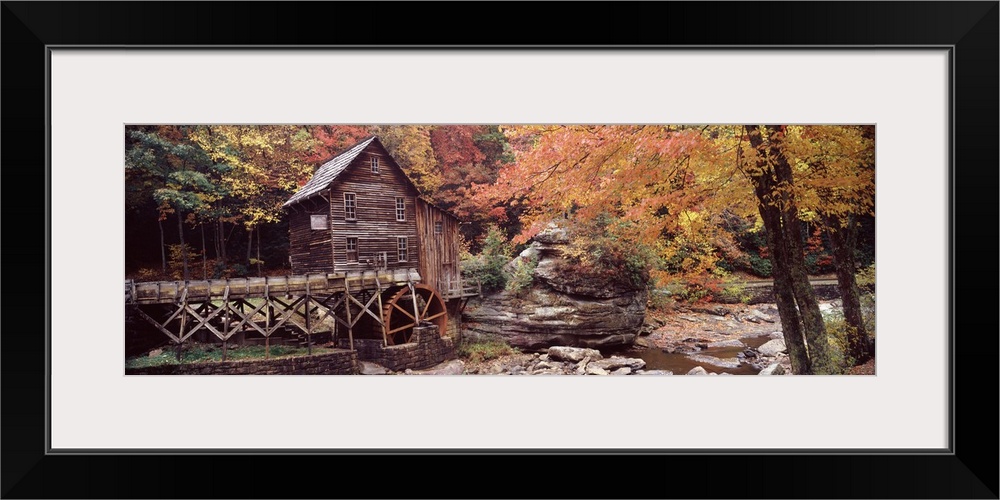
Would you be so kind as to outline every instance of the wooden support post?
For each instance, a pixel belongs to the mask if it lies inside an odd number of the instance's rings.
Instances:
[[[336,348],[338,344],[339,326],[339,321],[337,321],[336,313],[335,309],[340,300],[338,300],[332,308],[328,308],[327,314],[333,318],[333,323],[331,333],[331,340],[335,348]],[[328,302],[333,296],[333,293],[327,299]]]
[[[178,339],[176,355],[178,363],[181,363],[183,341],[184,339],[184,331],[186,326],[187,312],[186,310],[187,306],[187,289],[185,286],[181,299],[181,306],[180,329],[178,335]]]
[[[222,361],[227,361],[227,344],[229,336],[230,320],[229,297],[230,288],[228,283],[229,279],[226,278],[227,283],[225,288],[222,306],[224,308],[223,321],[223,342]]]
[[[345,277],[344,285],[345,291],[345,309],[347,318],[349,342],[349,346],[351,350],[354,350],[353,337],[353,324],[351,310],[350,298],[350,294],[348,282],[347,278]]]
[[[271,325],[273,317],[273,310],[271,302],[270,297],[264,298],[267,302],[267,306],[265,325],[265,331],[269,332],[265,336],[265,359],[269,359],[269,342],[270,334],[272,333],[271,329]]]
[[[412,281],[408,281],[408,286],[410,291],[411,297],[414,313],[414,326],[419,326],[420,322],[420,318],[419,311],[416,299],[416,294],[414,286]]]
[[[460,297],[457,303],[455,318],[456,332],[456,336],[459,341],[462,337],[462,314],[464,310],[465,306],[469,299]]]
[[[264,298],[266,306],[265,319],[265,359],[269,359],[269,339],[271,332],[272,334],[271,326],[273,318],[273,307],[269,291],[269,286],[268,277],[265,276],[265,289]]]
[[[312,354],[311,345],[311,334],[312,328],[311,323],[310,302],[311,298],[309,276],[307,273],[306,278],[306,293],[304,303],[305,301],[305,320],[306,332],[307,352],[308,356]]]
[[[181,340],[181,335],[182,337],[185,324],[185,319],[183,316],[181,319],[181,329],[178,336],[178,340],[176,346],[176,359],[179,364],[181,362],[182,352],[182,346],[183,340]]]
[[[305,309],[305,322],[306,332],[307,352],[308,356],[312,354],[311,343],[312,345],[311,338],[312,329],[311,314],[311,303],[311,298],[308,294],[304,299]]]
[[[378,277],[377,272],[375,277],[376,289],[376,294],[378,298],[378,311],[381,316],[384,307],[381,296],[381,286]],[[382,317],[380,322],[383,335],[384,346],[387,346],[387,336],[388,326],[385,322],[384,316]]]
[[[239,320],[243,315],[244,310],[243,305],[243,299],[238,298],[234,300],[232,311],[234,314],[234,321],[238,321],[238,324],[232,328],[232,331],[228,337],[227,335],[227,339],[235,335],[241,327],[239,321]]]

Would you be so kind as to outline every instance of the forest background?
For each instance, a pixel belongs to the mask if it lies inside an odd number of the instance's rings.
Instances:
[[[652,291],[668,291],[672,298],[692,302],[712,300],[722,294],[739,295],[738,283],[750,278],[774,279],[779,310],[813,301],[807,275],[836,275],[844,301],[845,320],[860,335],[849,334],[852,354],[861,361],[871,349],[858,305],[859,286],[873,286],[875,251],[875,127],[850,125],[235,125],[129,126],[125,132],[125,277],[143,281],[289,274],[287,222],[280,206],[306,182],[319,165],[367,136],[377,135],[426,199],[462,219],[463,272],[481,279],[488,291],[515,286],[532,270],[503,268],[538,232],[554,222],[572,227],[572,242],[566,255],[582,272],[610,272]],[[822,319],[805,311],[783,310],[809,339],[811,328],[822,330]],[[651,307],[663,295],[652,292]]]

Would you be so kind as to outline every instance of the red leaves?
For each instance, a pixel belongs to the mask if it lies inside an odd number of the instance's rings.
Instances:
[[[430,134],[431,144],[442,171],[447,176],[449,170],[459,168],[468,168],[483,161],[486,157],[475,144],[474,136],[484,131],[485,127],[447,125],[435,127]]]
[[[505,223],[508,221],[508,217],[506,211],[504,207],[495,207],[489,211],[489,217],[499,223]]]
[[[317,125],[310,127],[310,132],[315,140],[311,154],[307,155],[304,160],[311,163],[319,163],[327,160],[371,134],[368,126],[333,125]]]

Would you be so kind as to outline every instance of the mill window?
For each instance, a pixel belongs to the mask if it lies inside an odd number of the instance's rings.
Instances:
[[[379,158],[373,155],[370,159],[370,164],[371,172],[375,174],[379,174]]]
[[[408,259],[408,252],[407,237],[397,237],[398,245],[398,262],[406,262]]]
[[[395,197],[396,215],[396,221],[405,221],[405,199],[402,197]]]
[[[346,237],[346,258],[347,262],[358,262],[358,237]]]
[[[345,220],[356,220],[356,195],[353,193],[344,193],[344,204]]]

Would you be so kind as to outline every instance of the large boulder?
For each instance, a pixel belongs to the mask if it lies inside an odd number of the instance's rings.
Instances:
[[[602,359],[603,355],[598,351],[594,349],[584,348],[579,348],[564,346],[553,346],[548,349],[547,353],[550,359],[573,362],[580,362],[586,358],[594,360]]]
[[[459,375],[464,373],[464,362],[460,360],[451,360],[424,370],[417,370],[407,369],[404,374],[411,375]]]
[[[627,358],[614,356],[612,357],[591,362],[589,366],[595,366],[610,371],[616,371],[627,367],[631,372],[645,368],[646,362],[639,358]]]
[[[738,358],[719,358],[711,356],[696,354],[690,354],[686,356],[693,361],[723,368],[740,368],[740,362]]]
[[[758,373],[758,375],[782,375],[786,373],[782,365],[778,363],[774,363],[765,368]]]
[[[518,293],[503,291],[471,301],[463,314],[463,334],[470,338],[499,336],[513,346],[528,350],[540,350],[557,345],[595,348],[599,347],[632,345],[643,326],[647,299],[647,290],[606,272],[584,272],[564,258],[563,249],[569,240],[564,229],[551,227],[535,237],[533,242],[510,266],[516,265],[516,261],[537,257],[538,261],[530,287]]]
[[[773,339],[758,347],[758,352],[765,356],[774,356],[786,350],[786,346],[783,339]]]

